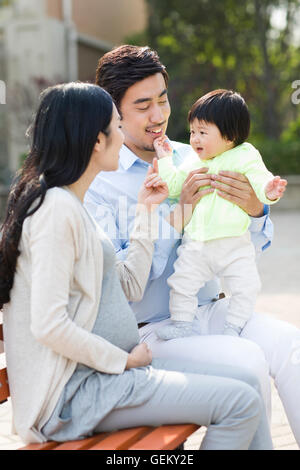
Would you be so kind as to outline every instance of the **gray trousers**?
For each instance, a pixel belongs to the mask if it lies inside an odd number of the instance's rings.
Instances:
[[[156,426],[166,424],[177,424],[192,423],[208,427],[201,445],[201,450],[269,450],[273,448],[269,427],[263,402],[260,393],[260,386],[257,378],[250,373],[239,368],[230,366],[206,364],[201,364],[183,360],[161,359],[154,359],[152,363],[153,368],[168,370],[161,385],[147,402],[139,406],[121,409],[114,409],[98,426],[94,431],[101,432],[138,426]]]

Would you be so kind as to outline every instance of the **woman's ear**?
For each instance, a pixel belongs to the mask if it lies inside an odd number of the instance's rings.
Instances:
[[[97,138],[97,140],[94,147],[94,151],[98,152],[101,151],[104,143],[104,137],[103,133],[100,132]]]

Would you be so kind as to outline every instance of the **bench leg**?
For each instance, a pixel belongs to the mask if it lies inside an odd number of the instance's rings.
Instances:
[[[174,450],[184,450],[184,443],[183,443]]]

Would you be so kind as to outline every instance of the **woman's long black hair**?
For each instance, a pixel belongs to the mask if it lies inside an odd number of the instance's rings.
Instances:
[[[9,301],[19,254],[19,244],[24,220],[38,210],[44,200],[47,189],[69,185],[77,181],[85,171],[89,163],[99,132],[109,135],[109,127],[112,117],[113,103],[109,94],[97,85],[76,82],[50,87],[42,93],[39,107],[33,123],[29,131],[32,139],[31,148],[22,168],[17,174],[10,189],[4,222],[1,228],[0,255],[0,309]]]

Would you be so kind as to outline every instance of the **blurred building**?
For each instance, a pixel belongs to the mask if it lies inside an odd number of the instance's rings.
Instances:
[[[107,51],[124,42],[128,36],[141,31],[145,28],[147,20],[146,2],[142,0],[0,0],[0,79],[5,82],[7,90],[6,105],[0,105],[0,170],[8,166],[12,172],[19,166],[21,154],[27,151],[24,145],[24,132],[31,119],[33,110],[36,106],[38,91],[50,84],[74,80],[93,81],[98,60]]]

